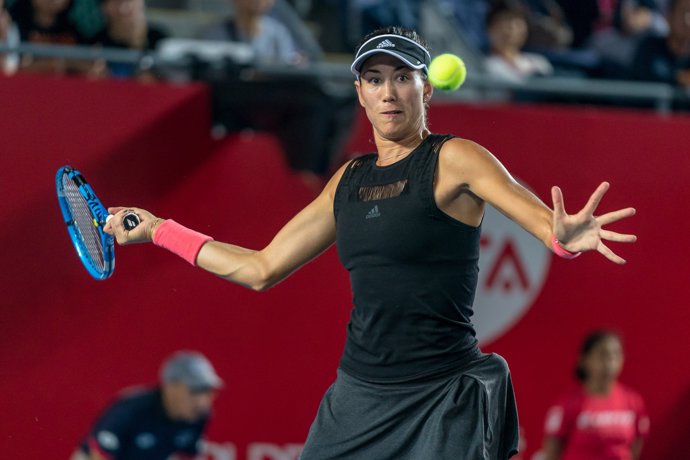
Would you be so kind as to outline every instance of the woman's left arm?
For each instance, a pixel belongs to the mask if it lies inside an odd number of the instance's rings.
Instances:
[[[473,142],[461,139],[453,139],[444,146],[442,162],[459,183],[481,199],[490,204],[539,239],[550,249],[554,248],[554,236],[561,248],[573,253],[595,250],[614,262],[622,265],[626,261],[616,254],[607,247],[604,241],[627,242],[637,241],[634,235],[622,234],[604,229],[604,226],[635,214],[635,208],[626,208],[597,216],[593,214],[610,185],[606,182],[601,183],[594,192],[585,206],[575,214],[566,214],[562,192],[558,187],[552,187],[553,210],[546,206],[538,197],[515,181],[508,171],[488,150]]]
[[[631,459],[635,460],[639,459],[641,452],[643,444],[643,438],[641,437],[637,437],[633,442],[631,446]]]

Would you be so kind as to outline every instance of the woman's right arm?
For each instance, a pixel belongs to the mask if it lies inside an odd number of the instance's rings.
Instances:
[[[540,460],[559,460],[561,457],[562,447],[562,441],[554,436],[546,436],[542,449],[542,457],[540,457]]]
[[[207,241],[201,248],[196,258],[196,265],[211,273],[233,282],[258,291],[266,290],[284,279],[300,267],[320,254],[335,242],[335,221],[333,206],[336,188],[348,164],[339,169],[330,180],[318,197],[288,222],[264,249],[255,250],[217,241]],[[120,207],[108,209],[111,214],[119,213],[118,218],[111,219],[104,229],[116,237],[119,244],[125,244],[151,241],[161,220],[142,209]],[[122,226],[122,218],[125,209],[134,209],[141,218],[140,226],[131,231],[126,231]]]

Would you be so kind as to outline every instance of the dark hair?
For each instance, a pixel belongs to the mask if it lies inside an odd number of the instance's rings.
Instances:
[[[357,52],[364,43],[377,36],[390,34],[399,35],[412,40],[429,51],[429,45],[415,30],[398,26],[387,26],[389,27],[379,28],[369,33],[360,41],[355,50]]]
[[[610,338],[616,339],[620,342],[622,342],[621,335],[613,330],[605,329],[597,330],[591,332],[584,338],[580,348],[580,353],[578,363],[575,369],[575,377],[581,381],[585,381],[588,376],[582,365],[582,361],[597,345]]]
[[[666,13],[669,14],[674,14],[675,10],[678,6],[680,4],[681,0],[670,0],[667,5],[666,8]]]
[[[513,0],[495,0],[491,2],[485,19],[485,25],[488,27],[501,17],[516,18],[526,19],[527,18],[525,10],[523,6],[519,1]]]
[[[31,0],[16,0],[8,9],[13,21],[18,27],[22,41],[27,40],[30,33],[34,28],[34,8]],[[72,30],[73,26],[70,16],[74,4],[74,0],[69,0],[66,5],[65,9],[56,15],[55,23],[52,29],[56,31]]]

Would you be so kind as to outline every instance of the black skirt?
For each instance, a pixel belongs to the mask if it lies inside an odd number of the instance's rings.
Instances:
[[[497,354],[483,354],[452,375],[431,381],[400,383],[371,383],[352,376],[340,369],[335,382],[327,391],[322,401],[301,455],[300,460],[476,460],[504,460],[517,453],[519,435],[517,411],[510,374],[506,361]]]

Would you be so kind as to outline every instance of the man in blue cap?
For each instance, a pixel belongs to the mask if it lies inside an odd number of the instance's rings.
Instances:
[[[200,451],[200,441],[209,417],[217,390],[223,387],[223,382],[208,359],[200,353],[191,351],[178,351],[163,363],[160,374],[160,385],[151,389],[128,391],[107,408],[95,423],[74,454],[71,460],[157,460],[194,458]]]

